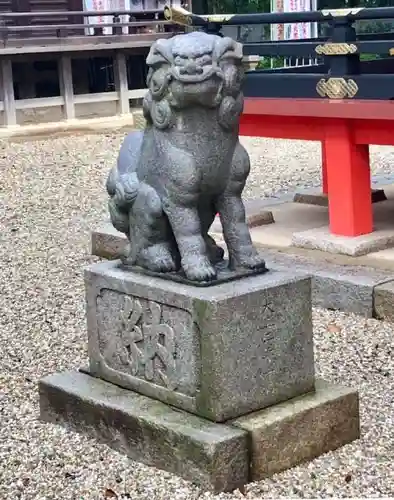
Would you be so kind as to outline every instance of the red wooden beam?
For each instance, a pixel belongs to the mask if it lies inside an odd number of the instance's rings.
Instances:
[[[289,116],[262,115],[252,114],[249,115],[244,113],[241,117],[240,122],[240,135],[255,137],[263,137],[289,139],[308,140],[317,141],[323,139],[324,135],[323,127],[325,121],[320,118]]]
[[[246,98],[244,105],[244,113],[248,115],[265,115],[288,116],[318,117],[325,118],[339,118],[381,120],[394,120],[394,101],[364,100],[340,100],[318,99],[279,99],[257,98]]]
[[[394,145],[394,115],[392,121],[384,120],[358,119],[353,121],[354,135],[354,141],[358,144],[390,145]]]

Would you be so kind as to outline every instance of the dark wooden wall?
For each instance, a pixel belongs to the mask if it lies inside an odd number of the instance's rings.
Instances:
[[[57,15],[52,17],[48,16],[42,17],[38,15],[31,18],[7,18],[6,25],[35,25],[66,24],[72,23],[79,24],[83,23],[83,17],[67,17],[67,11],[83,11],[83,0],[0,0],[0,12],[32,12],[55,11],[65,13],[61,16]],[[30,36],[38,36],[42,37],[49,36],[55,36],[56,34],[53,30],[49,29],[46,31],[23,33],[23,37]]]

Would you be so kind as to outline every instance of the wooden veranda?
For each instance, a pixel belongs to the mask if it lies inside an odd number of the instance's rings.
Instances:
[[[145,93],[145,58],[151,45],[157,38],[170,37],[176,32],[183,32],[184,28],[175,26],[164,19],[162,9],[153,9],[136,12],[124,11],[89,12],[73,11],[60,11],[0,12],[0,76],[2,99],[0,103],[0,126],[9,127],[45,121],[69,120],[91,116],[126,114],[130,112],[130,102],[139,101]],[[99,14],[107,16],[112,20],[108,23],[86,24],[88,19]],[[10,0],[4,0],[0,10],[5,10],[4,4]]]

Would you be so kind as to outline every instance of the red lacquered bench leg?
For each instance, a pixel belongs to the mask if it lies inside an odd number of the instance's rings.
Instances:
[[[371,233],[373,229],[373,222],[371,196],[371,187],[369,157],[369,145],[355,145],[353,138],[351,122],[343,120],[330,120],[326,126],[325,154],[328,185],[330,232],[337,235],[354,236]]]

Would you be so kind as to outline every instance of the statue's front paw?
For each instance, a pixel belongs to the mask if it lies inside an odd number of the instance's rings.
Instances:
[[[232,259],[231,268],[237,268],[241,267],[251,269],[265,269],[265,261],[262,257],[257,251],[253,249],[253,251],[239,255],[236,258]]]
[[[164,273],[169,272],[176,271],[178,267],[176,261],[175,256],[171,252],[167,245],[163,244],[156,244],[142,250],[138,256],[136,264],[140,266],[148,269],[155,272],[160,272]]]
[[[166,273],[167,272],[172,272],[177,270],[177,267],[175,259],[170,255],[160,255],[162,256],[158,256],[155,260],[151,260],[148,265],[147,267],[153,271],[158,272]]]
[[[217,274],[215,268],[211,264],[208,258],[204,256],[191,256],[193,257],[184,258],[182,261],[182,267],[185,273],[187,278],[192,281],[204,282],[205,281],[210,281],[216,278]]]

